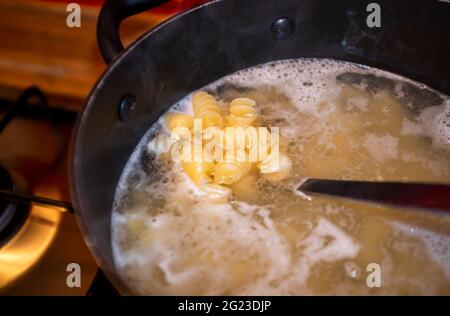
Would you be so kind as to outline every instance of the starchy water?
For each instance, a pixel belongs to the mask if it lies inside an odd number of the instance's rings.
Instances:
[[[172,161],[159,137],[167,133],[161,120],[147,132],[129,160],[117,188],[112,218],[112,248],[116,267],[123,279],[136,294],[225,295],[374,294],[450,294],[450,220],[446,218],[328,197],[312,197],[296,192],[296,187],[304,178],[320,178],[370,180],[402,180],[450,183],[450,103],[448,97],[421,84],[383,71],[355,64],[327,59],[296,59],[273,62],[237,72],[203,88],[224,104],[237,97],[247,97],[256,100],[261,126],[279,127],[282,136],[287,140],[286,151],[293,164],[292,174],[283,181],[269,182],[255,172],[232,185],[233,197],[229,202],[216,204],[204,199],[179,164]],[[381,287],[369,287],[367,281],[372,271],[366,268],[372,263],[378,264],[381,272]],[[190,112],[190,94],[173,106],[171,110]]]

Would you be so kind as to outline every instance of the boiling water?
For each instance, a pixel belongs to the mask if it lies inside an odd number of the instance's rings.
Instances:
[[[321,59],[299,59],[274,62],[237,72],[204,88],[224,103],[236,97],[248,97],[256,100],[262,126],[277,126],[288,141],[287,152],[294,165],[291,177],[278,183],[270,183],[254,174],[233,185],[233,200],[224,204],[215,204],[202,200],[197,188],[183,172],[180,166],[161,153],[155,135],[166,133],[159,122],[150,129],[132,155],[118,185],[112,218],[112,244],[116,267],[129,287],[138,294],[229,294],[268,295],[303,294],[450,294],[450,220],[444,217],[437,218],[390,208],[325,197],[309,197],[296,193],[295,188],[305,177],[377,180],[409,180],[433,182],[450,182],[450,103],[448,97],[406,79],[378,70],[353,64]],[[190,112],[190,95],[171,109]],[[380,275],[371,275],[367,268],[373,262],[380,266]]]

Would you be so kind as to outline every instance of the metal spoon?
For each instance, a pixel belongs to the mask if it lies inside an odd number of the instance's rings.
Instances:
[[[308,194],[312,194],[329,195],[348,199],[359,200],[405,208],[429,210],[437,211],[443,213],[450,214],[450,185],[446,184],[419,183],[403,182],[381,182],[325,179],[307,179],[296,189]]]

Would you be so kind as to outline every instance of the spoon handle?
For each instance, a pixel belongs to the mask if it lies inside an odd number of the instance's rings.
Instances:
[[[432,210],[450,214],[450,185],[444,184],[417,183],[403,182],[380,182],[364,181],[342,180],[316,179],[307,179],[296,189],[308,194],[319,194],[328,195],[351,199],[371,202],[406,208]]]

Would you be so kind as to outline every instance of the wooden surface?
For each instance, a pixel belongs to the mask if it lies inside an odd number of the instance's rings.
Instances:
[[[50,105],[76,109],[83,103],[88,92],[102,72],[105,66],[99,54],[96,41],[96,21],[100,6],[81,4],[81,28],[69,28],[66,24],[66,4],[55,2],[31,1],[20,0],[12,1],[0,0],[0,98],[12,99],[23,89],[31,85],[37,85],[49,95]],[[170,15],[163,13],[147,14],[133,17],[125,21],[121,30],[123,43],[127,45],[140,35]]]

